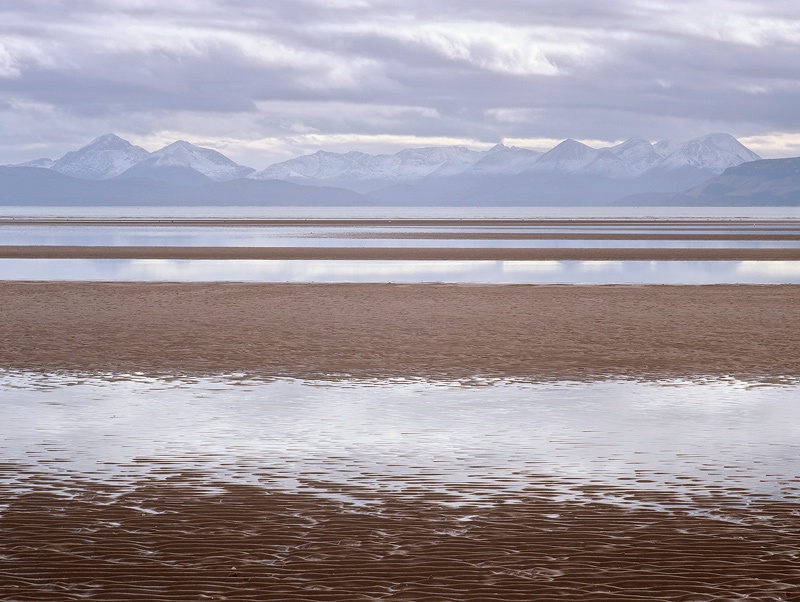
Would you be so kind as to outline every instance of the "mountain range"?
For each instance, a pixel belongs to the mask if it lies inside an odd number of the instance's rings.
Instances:
[[[237,164],[219,152],[180,140],[152,153],[110,133],[56,160],[40,159],[17,165],[0,167],[0,204],[227,205],[490,205],[705,204],[749,204],[799,204],[800,176],[786,164],[779,168],[763,167],[779,160],[763,160],[728,134],[711,134],[680,143],[662,141],[654,144],[638,137],[611,147],[596,149],[570,138],[546,152],[498,145],[481,152],[458,146],[406,149],[394,154],[338,153],[322,151],[274,164],[261,171]],[[755,181],[767,178],[780,178],[779,190]]]

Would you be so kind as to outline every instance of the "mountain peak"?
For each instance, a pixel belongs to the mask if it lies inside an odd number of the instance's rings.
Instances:
[[[692,140],[698,141],[727,144],[734,144],[738,145],[740,144],[735,137],[728,133],[720,132],[703,135]]]
[[[688,166],[718,174],[722,173],[725,169],[747,162],[761,159],[760,156],[746,148],[732,135],[725,133],[713,133],[690,140],[681,145],[664,159],[663,164],[670,168]]]
[[[599,155],[600,151],[584,144],[573,139],[566,139],[557,145],[552,149],[540,157],[532,167],[535,170],[558,171],[570,173],[575,173],[580,171],[590,163]]]
[[[607,150],[612,153],[630,166],[629,174],[632,176],[640,175],[647,171],[664,158],[654,147],[650,142],[640,137],[634,137]]]
[[[54,162],[51,169],[66,175],[83,179],[104,180],[117,176],[149,155],[145,149],[133,145],[115,134],[111,133],[99,137],[77,151],[68,152],[60,159]]]
[[[551,160],[556,159],[561,160],[570,158],[575,159],[587,157],[594,157],[600,151],[580,142],[570,138],[563,141],[557,145],[552,149],[543,155],[542,160]]]
[[[109,133],[98,137],[93,140],[84,148],[91,147],[104,147],[125,148],[134,145],[113,133]]]
[[[189,142],[185,140],[180,139],[173,142],[160,149],[162,151],[168,149],[192,149],[203,148]]]
[[[501,143],[485,152],[483,157],[476,162],[466,173],[473,175],[516,175],[531,167],[542,156],[542,152],[516,147],[508,147]]]
[[[170,168],[191,169],[214,181],[225,181],[245,177],[255,170],[251,168],[239,165],[216,150],[198,146],[184,140],[178,140],[154,152],[136,166],[136,175],[146,175],[144,170],[153,169]]]

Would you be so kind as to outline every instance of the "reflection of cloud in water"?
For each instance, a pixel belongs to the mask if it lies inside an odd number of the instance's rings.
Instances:
[[[772,276],[792,278],[795,279],[800,277],[800,262],[796,261],[741,261],[737,267],[737,273],[744,275],[756,275],[766,277]]]
[[[489,261],[337,261],[333,262],[313,261],[307,261],[299,270],[289,262],[281,262],[280,270],[290,273],[302,279],[349,277],[357,279],[368,278],[419,276],[443,276],[449,278],[472,274],[490,269],[494,266],[495,262]]]
[[[496,262],[486,261],[342,261],[338,260],[324,261],[290,260],[285,261],[251,260],[228,261],[218,260],[185,261],[181,260],[133,260],[121,274],[135,280],[146,280],[150,279],[192,281],[239,280],[248,281],[297,282],[371,282],[436,280],[457,281],[483,275],[487,277],[493,272]]]
[[[624,268],[624,262],[620,261],[585,261],[580,263],[579,271],[584,272],[621,272]]]
[[[40,471],[76,470],[121,484],[152,468],[136,458],[152,458],[180,469],[209,469],[233,479],[258,481],[258,474],[283,479],[288,487],[302,474],[319,474],[319,480],[401,489],[424,482],[435,488],[484,483],[492,491],[522,489],[541,476],[632,486],[631,477],[648,479],[644,487],[696,493],[716,484],[779,496],[800,470],[798,405],[784,402],[797,397],[797,387],[749,387],[742,383],[713,382],[708,384],[615,382],[528,385],[497,381],[494,386],[466,387],[427,382],[325,383],[319,387],[288,379],[269,383],[205,378],[183,383],[143,378],[109,381],[101,378],[0,373],[5,419],[0,426],[0,459],[35,458]],[[24,487],[24,477],[7,470],[5,486]]]
[[[564,267],[563,262],[557,261],[504,261],[498,263],[502,264],[502,272],[509,274],[551,274],[563,272]]]
[[[216,282],[365,282],[419,283],[424,282],[510,284],[800,284],[800,262],[782,261],[448,261],[357,260],[168,260],[0,259],[0,280]]]

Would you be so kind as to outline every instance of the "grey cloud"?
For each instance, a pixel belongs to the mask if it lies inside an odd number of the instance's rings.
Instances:
[[[675,1],[664,8],[636,0],[600,3],[588,0],[458,0],[376,0],[369,2],[210,0],[204,2],[43,1],[0,4],[5,36],[0,39],[0,74],[4,49],[18,74],[0,77],[0,108],[7,114],[19,106],[61,122],[109,123],[111,129],[143,132],[186,120],[179,115],[205,112],[207,121],[232,119],[236,114],[250,114],[254,138],[287,135],[283,123],[299,122],[323,134],[377,134],[462,137],[491,142],[507,137],[588,137],[612,140],[637,134],[653,138],[697,133],[698,129],[730,130],[739,135],[800,130],[800,117],[795,108],[800,78],[800,7],[794,2]],[[502,32],[517,32],[531,43],[544,42],[543,56],[558,70],[551,73],[500,68],[504,59],[523,61]],[[309,106],[305,114],[259,115],[271,103]],[[27,134],[10,120],[1,123],[5,146]],[[759,43],[748,43],[749,32],[736,29],[766,18],[773,19],[753,34]],[[683,14],[710,28],[720,19],[719,33],[682,22]],[[496,109],[517,110],[522,119],[498,119]],[[390,106],[410,108],[389,113],[377,109]],[[113,28],[115,39],[104,38],[104,28]],[[216,124],[208,132],[225,128]]]

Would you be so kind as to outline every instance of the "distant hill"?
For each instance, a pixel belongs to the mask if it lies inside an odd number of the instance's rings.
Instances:
[[[352,191],[337,188],[301,186],[287,182],[238,179],[225,182],[212,182],[206,178],[206,182],[198,186],[188,186],[147,178],[116,178],[102,181],[73,178],[49,169],[30,167],[6,166],[0,168],[0,205],[88,206],[92,205],[119,206],[177,206],[210,205],[290,206],[294,205],[339,206],[371,205],[371,199]]]
[[[726,169],[721,175],[709,180],[678,194],[668,195],[645,194],[620,200],[619,205],[670,205],[693,206],[800,206],[800,157],[796,158],[761,160],[746,163]]]

